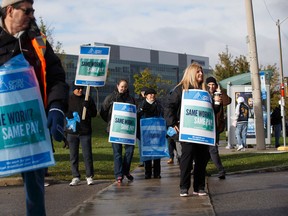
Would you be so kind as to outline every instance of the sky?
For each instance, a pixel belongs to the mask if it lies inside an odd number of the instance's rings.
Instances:
[[[34,0],[35,18],[42,17],[47,26],[54,29],[53,34],[54,39],[62,43],[64,51],[68,54],[79,54],[80,45],[97,42],[149,49],[203,56],[209,57],[209,64],[213,69],[219,60],[218,54],[227,51],[235,58],[244,55],[248,58],[248,45],[245,40],[248,36],[245,0],[101,0],[83,0],[79,1],[71,0]],[[288,0],[252,0],[253,7],[258,57],[259,65],[275,64],[280,65],[280,54],[278,34],[278,29],[276,23],[279,18],[280,22],[283,65],[283,75],[288,77]]]

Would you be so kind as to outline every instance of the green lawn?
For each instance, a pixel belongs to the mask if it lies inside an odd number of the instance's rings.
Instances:
[[[93,154],[95,175],[95,179],[114,179],[113,164],[113,154],[111,145],[108,141],[108,135],[106,132],[106,123],[102,120],[100,116],[97,116],[93,121],[93,127],[92,150]],[[71,175],[69,159],[69,149],[63,149],[63,143],[54,142],[54,146],[55,152],[54,154],[56,162],[56,166],[50,167],[49,170],[49,174],[55,178],[53,179],[60,180],[71,180],[72,176]],[[132,170],[139,165],[139,151],[137,145],[134,152],[134,156],[132,166]],[[82,152],[80,147],[80,160],[79,169],[80,173],[84,178],[85,174],[85,167],[83,161]]]
[[[95,179],[114,179],[113,168],[113,156],[111,144],[108,141],[108,135],[105,130],[106,124],[98,115],[93,121],[93,152],[95,175]],[[227,155],[221,155],[222,162],[227,172],[233,172],[273,166],[288,165],[288,153],[275,154],[249,153],[242,152],[240,153],[235,153]],[[49,173],[54,180],[69,181],[72,179],[69,160],[69,149],[63,149],[63,143],[54,142],[56,166],[49,167]],[[136,146],[132,166],[132,170],[139,165],[139,153],[138,146]],[[85,171],[81,149],[80,150],[80,172],[83,178],[85,175]],[[207,167],[207,173],[216,174],[217,172],[215,165],[210,162]],[[221,133],[221,139],[225,139],[225,135]]]

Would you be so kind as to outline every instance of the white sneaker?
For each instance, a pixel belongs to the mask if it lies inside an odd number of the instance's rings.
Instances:
[[[75,186],[80,184],[80,179],[76,177],[77,178],[73,178],[69,185],[71,186]]]
[[[243,149],[244,148],[243,145],[240,145],[237,149],[237,151],[239,151]]]
[[[228,145],[224,148],[229,149],[233,149],[233,147],[229,145]]]
[[[93,185],[94,183],[93,178],[91,177],[86,177],[87,185]]]

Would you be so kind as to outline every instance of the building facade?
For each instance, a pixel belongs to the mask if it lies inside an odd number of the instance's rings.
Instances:
[[[92,96],[96,95],[98,104],[99,106],[106,96],[114,90],[117,83],[120,79],[126,79],[129,83],[129,92],[136,98],[139,96],[134,93],[134,88],[133,84],[134,80],[133,75],[138,74],[148,68],[153,75],[160,75],[163,80],[172,80],[172,85],[167,87],[167,89],[172,89],[182,78],[184,69],[190,64],[195,61],[202,65],[205,74],[209,73],[209,59],[208,57],[162,51],[131,47],[100,43],[96,42],[95,46],[110,46],[109,74],[105,86],[100,88],[91,88],[91,92]],[[76,71],[77,67],[78,57],[77,55],[65,55],[63,63],[67,73],[67,82],[71,85],[75,78]]]

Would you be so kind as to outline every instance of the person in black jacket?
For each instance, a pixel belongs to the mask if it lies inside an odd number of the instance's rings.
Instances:
[[[107,126],[107,131],[109,134],[110,130],[113,104],[115,102],[119,102],[132,104],[136,104],[135,100],[129,93],[128,84],[128,80],[122,79],[118,81],[118,82],[115,90],[109,95],[105,98],[100,111],[100,115],[104,121],[108,123]],[[125,149],[125,154],[123,159],[122,152],[122,144],[116,143],[112,143],[113,152],[114,160],[114,174],[117,182],[122,183],[124,175],[129,181],[133,181],[134,177],[130,173],[130,169],[135,147],[134,145],[124,145]]]
[[[226,94],[215,94],[215,91],[216,93],[218,88],[218,93],[220,93],[219,87],[217,82],[215,78],[213,77],[208,77],[206,80],[207,88],[210,95],[213,101],[218,95],[219,108],[219,112],[215,113],[216,129],[216,144],[213,146],[209,146],[209,149],[210,157],[207,162],[207,164],[209,160],[211,157],[211,159],[217,168],[219,172],[218,178],[221,179],[226,179],[225,174],[226,172],[223,165],[220,157],[218,148],[220,136],[220,133],[224,131],[225,126],[224,115],[224,106],[226,106],[231,103],[231,98]]]
[[[71,169],[73,177],[72,182],[68,185],[73,186],[80,184],[79,162],[79,144],[81,143],[84,162],[85,166],[86,174],[86,180],[88,185],[92,185],[93,183],[94,169],[93,165],[92,148],[92,130],[91,119],[97,115],[97,111],[95,103],[93,99],[89,96],[87,102],[83,93],[84,86],[78,86],[74,84],[73,87],[73,93],[69,99],[69,106],[68,111],[66,115],[67,122],[72,120],[73,125],[69,124],[67,126],[67,140],[69,144]],[[86,115],[84,121],[82,118],[83,108],[86,107]]]
[[[205,171],[207,158],[209,154],[208,149],[208,145],[199,144],[195,143],[181,142],[182,152],[180,162],[180,197],[187,197],[189,189],[191,186],[191,174],[193,159],[195,163],[194,168],[193,194],[201,196],[207,195],[207,192],[205,190]],[[170,95],[168,95],[167,102],[164,108],[164,117],[166,121],[168,127],[172,127],[179,133],[180,112],[181,108],[182,94],[183,90],[194,89],[206,90],[206,86],[204,80],[204,75],[202,67],[198,63],[194,62],[187,67],[184,72],[183,78],[177,85]]]
[[[0,66],[12,58],[22,53],[25,58],[34,69],[39,85],[44,106],[47,112],[48,120],[47,128],[48,127],[53,138],[58,141],[62,141],[63,137],[64,113],[67,108],[68,97],[69,91],[69,87],[65,81],[65,73],[60,60],[54,52],[48,41],[42,40],[43,43],[41,47],[34,43],[38,38],[40,42],[44,37],[40,32],[35,22],[33,4],[34,0],[2,0],[1,5],[0,36]],[[21,173],[23,179],[26,197],[26,212],[27,216],[34,215],[42,216],[46,215],[45,206],[45,191],[44,186],[45,168],[43,168]],[[44,52],[36,52],[38,48]],[[52,145],[50,142],[48,145]]]
[[[160,103],[156,98],[156,91],[151,88],[147,88],[145,92],[145,100],[144,100],[139,104],[137,114],[137,118],[139,127],[136,127],[140,129],[140,119],[144,118],[159,117],[163,117],[163,109]],[[145,173],[145,179],[151,179],[152,173],[152,161],[153,161],[153,174],[154,178],[161,178],[161,159],[153,159],[153,160],[148,160],[144,161]],[[150,139],[150,137],[141,137],[138,131],[138,136],[140,140],[146,139]]]
[[[280,145],[279,141],[281,134],[282,126],[282,122],[281,109],[280,105],[279,105],[274,108],[272,113],[271,116],[271,124],[273,127],[275,139],[275,148],[278,148]],[[281,104],[281,101],[279,101],[279,104]]]

